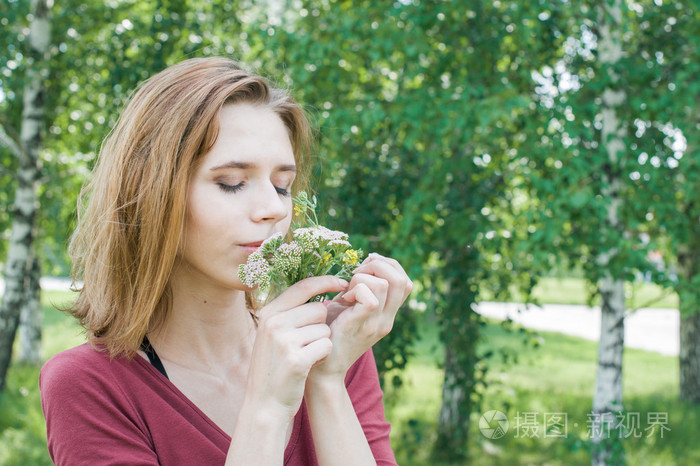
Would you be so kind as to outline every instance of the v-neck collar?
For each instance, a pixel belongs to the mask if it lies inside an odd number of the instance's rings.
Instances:
[[[225,439],[228,445],[231,441],[231,437],[222,429],[194,403],[183,393],[166,377],[160,372],[147,360],[142,356],[138,354],[133,357],[140,366],[146,369],[152,377],[172,392],[186,404],[219,434]],[[284,461],[285,465],[290,459],[298,442],[304,415],[304,401],[303,399],[299,410],[294,418],[292,430],[289,441],[285,447]]]

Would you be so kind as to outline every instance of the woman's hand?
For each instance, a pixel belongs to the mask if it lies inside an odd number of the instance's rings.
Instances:
[[[327,322],[330,326],[331,334],[332,350],[328,357],[312,369],[309,375],[310,381],[327,377],[344,378],[348,369],[365,351],[391,331],[397,311],[412,291],[412,283],[402,267],[396,260],[372,253],[355,271],[347,292],[338,295],[328,305],[328,315]]]
[[[348,282],[332,276],[310,277],[297,283],[286,290],[277,298],[258,312],[258,326],[247,380],[246,401],[251,402],[276,416],[292,418],[298,411],[304,391],[306,379],[312,366],[325,358],[331,353],[332,345],[330,338],[331,332],[326,322],[327,310],[323,303],[307,303],[311,298],[319,294],[347,290]]]

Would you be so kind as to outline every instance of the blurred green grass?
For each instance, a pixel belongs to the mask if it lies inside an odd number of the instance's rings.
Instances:
[[[12,363],[8,373],[6,389],[0,396],[0,465],[52,465],[46,446],[45,423],[41,409],[39,387],[38,388],[39,368]],[[42,296],[42,305],[44,320],[42,339],[42,347],[44,360],[56,353],[84,342],[82,330],[73,318],[56,309],[70,305],[72,294],[68,292],[52,291],[43,291]],[[18,341],[15,340],[14,354],[18,353]]]
[[[479,412],[471,413],[472,426],[469,444],[471,454],[470,465],[578,465],[589,464],[587,418],[593,394],[597,355],[597,343],[555,333],[534,334],[524,330],[507,331],[500,322],[487,321],[480,343],[480,351],[495,350],[495,356],[489,360],[488,386]],[[700,407],[678,402],[678,359],[643,351],[626,349],[624,361],[624,394],[626,411],[640,414],[643,428],[648,413],[667,412],[670,430],[661,438],[657,435],[628,439],[625,443],[628,463],[638,465],[675,465],[700,464],[700,446],[696,441],[700,428]],[[387,418],[392,422],[392,442],[400,464],[420,466],[440,466],[429,458],[440,406],[442,373],[438,366],[443,354],[439,341],[435,315],[421,314],[420,335],[414,346],[415,355],[402,375],[404,386],[397,390],[386,389]],[[38,387],[38,368],[14,364],[9,372],[6,392],[0,396],[0,465],[51,465],[46,448],[45,428]],[[75,320],[54,308],[68,306],[72,295],[66,292],[44,292],[42,299],[44,314],[43,350],[45,358],[83,342],[85,338]],[[545,413],[566,412],[568,417],[566,438],[514,438],[516,415],[527,412]],[[585,286],[577,279],[549,279],[540,283],[542,302],[586,304]],[[492,408],[507,414],[511,427],[505,437],[489,441],[478,430],[480,414]],[[664,291],[648,284],[641,284],[627,297],[642,303]],[[666,305],[673,308],[674,296],[666,297]]]
[[[480,410],[471,415],[472,428],[469,441],[470,465],[590,465],[588,417],[591,408],[597,365],[597,343],[556,333],[536,333],[506,330],[500,322],[487,320],[479,347],[481,352],[493,350],[496,356],[489,360],[488,384]],[[624,442],[628,465],[681,465],[700,464],[700,445],[696,442],[700,429],[700,407],[678,401],[678,363],[676,358],[639,350],[625,349],[623,387],[625,412],[640,416],[640,438],[628,438]],[[442,349],[436,345],[437,326],[433,317],[424,314],[421,324],[421,337],[415,347],[416,353],[403,375],[404,386],[395,391],[387,389],[387,416],[392,423],[392,442],[400,464],[420,466],[443,466],[431,460],[429,456],[439,412],[442,371],[435,366],[442,356]],[[478,425],[481,414],[490,410],[499,410],[506,414],[511,426],[504,438],[489,440],[480,433]],[[565,438],[544,437],[544,413],[567,413],[567,434]],[[522,434],[516,439],[518,418],[524,419],[524,413],[536,413],[537,425],[542,428],[537,438],[529,438]],[[648,413],[667,413],[669,431],[665,431],[662,439],[657,431],[648,437]],[[517,360],[502,361],[501,354],[515,355]]]
[[[538,281],[532,292],[532,297],[542,304],[557,304],[600,305],[600,297],[595,297],[591,300],[591,291],[585,281],[579,278],[570,278],[544,277]],[[631,309],[640,307],[667,308],[678,309],[678,295],[672,290],[655,285],[654,283],[641,282],[625,283],[626,305]],[[514,287],[509,290],[511,295],[511,302],[524,302],[526,297]],[[483,301],[495,300],[489,290],[484,288],[480,290],[481,297]]]

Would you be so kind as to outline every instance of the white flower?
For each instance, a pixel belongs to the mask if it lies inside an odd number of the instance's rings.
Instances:
[[[282,233],[278,232],[273,235],[269,238],[264,241],[263,242],[258,250],[260,251],[263,257],[268,257],[283,243],[284,239]]]
[[[312,251],[319,247],[319,242],[316,235],[313,233],[312,228],[298,228],[293,233],[294,238],[304,251]]]
[[[241,264],[239,267],[239,278],[243,284],[252,288],[259,286],[262,288],[267,288],[270,283],[270,266],[261,253],[257,251],[250,255],[246,264]]]
[[[295,215],[299,220],[293,222],[294,227],[305,225],[297,228],[292,232],[292,241],[285,243],[286,236],[281,233],[276,233],[264,241],[256,251],[249,256],[247,263],[239,266],[239,276],[242,283],[252,288],[266,289],[273,283],[281,287],[290,286],[300,279],[316,275],[331,274],[348,279],[361,258],[363,252],[353,250],[346,233],[330,229],[319,225],[315,214],[316,198],[310,199],[303,192],[295,200]]]
[[[271,260],[273,266],[277,267],[282,273],[288,273],[297,270],[301,264],[302,255],[303,251],[301,246],[295,242],[281,244]]]
[[[340,239],[336,239],[338,240],[332,240],[328,242],[328,246],[333,246],[337,245],[340,246],[351,247],[351,243],[346,240]]]
[[[319,242],[345,241],[348,239],[348,235],[341,231],[331,230],[323,226],[315,226],[296,229],[293,234],[294,238],[299,238],[301,242],[314,244],[314,248],[318,247]],[[303,244],[302,246],[306,250],[310,249]]]

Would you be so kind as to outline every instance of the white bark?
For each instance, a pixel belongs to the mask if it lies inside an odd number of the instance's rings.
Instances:
[[[455,283],[462,284],[461,279],[446,279],[444,294],[453,297],[446,300],[449,310],[444,310],[443,318],[449,319],[441,325],[453,327],[447,331],[445,343],[444,376],[442,392],[442,401],[438,420],[437,435],[433,448],[432,457],[439,462],[461,463],[466,460],[468,435],[470,430],[470,411],[473,406],[470,396],[474,393],[475,371],[475,356],[469,346],[477,338],[471,338],[467,335],[475,335],[469,328],[479,324],[471,320],[477,315],[464,315],[474,312],[469,306],[455,304],[470,296],[468,294],[456,299],[451,293],[460,293]],[[448,253],[446,257],[448,266],[457,267],[460,263],[459,253]]]
[[[611,263],[618,249],[613,246],[598,257],[598,264],[603,271],[603,277],[597,286],[602,298],[601,331],[598,358],[598,366],[593,404],[593,424],[591,429],[593,466],[619,463],[622,458],[612,458],[615,450],[611,444],[617,440],[617,434],[614,430],[616,412],[623,410],[622,395],[622,363],[624,343],[624,327],[625,305],[623,279],[611,275]],[[618,118],[618,110],[626,98],[624,90],[607,87],[602,94],[602,127],[601,142],[608,156],[608,168],[604,174],[605,186],[602,193],[609,202],[604,229],[606,234],[620,234],[624,227],[620,224],[621,192],[622,184],[620,166],[625,146],[624,139],[626,132],[625,124]],[[613,87],[619,79],[613,68],[623,55],[620,23],[622,19],[622,0],[602,3],[598,24],[600,35],[598,42],[601,67]]]
[[[682,315],[680,326],[679,381],[680,389],[680,399],[687,402],[698,404],[700,403],[700,342],[698,338],[700,334],[700,314],[696,311],[686,315]]]
[[[32,251],[34,235],[34,220],[38,206],[37,189],[40,172],[39,153],[42,141],[42,133],[46,104],[45,80],[48,74],[48,51],[50,40],[50,11],[46,0],[32,0],[32,21],[30,27],[28,62],[24,89],[22,122],[20,137],[19,169],[17,175],[17,185],[12,213],[13,221],[5,269],[5,290],[0,308],[0,391],[4,390],[7,371],[11,360],[13,343],[23,301],[27,295],[33,296],[34,292],[28,289],[32,284],[29,278],[32,266]]]
[[[8,148],[9,148],[11,152],[15,155],[15,157],[19,158],[23,156],[23,152],[20,146],[16,141],[16,140],[9,136],[6,131],[4,127],[0,124],[0,142]]]
[[[18,359],[20,363],[40,366],[43,360],[42,351],[42,340],[43,314],[41,306],[41,290],[39,282],[41,273],[41,269],[39,259],[35,256],[32,261],[32,266],[27,278],[27,284],[25,296],[20,315],[19,332],[19,339],[20,345]]]
[[[467,435],[470,429],[470,413],[465,410],[470,393],[462,385],[471,378],[468,373],[474,370],[473,367],[464,367],[459,364],[457,353],[459,349],[448,345],[445,350],[445,365],[444,369],[445,375],[442,391],[442,400],[438,423],[438,437],[435,445],[436,451],[434,456],[439,457],[446,456],[437,450],[449,450],[452,457],[459,457],[465,454],[466,442]]]
[[[442,428],[451,429],[457,426],[463,425],[467,421],[459,409],[464,400],[465,394],[463,387],[461,387],[456,379],[455,373],[464,369],[455,367],[455,363],[454,348],[446,347],[445,378],[442,391],[442,402],[439,417],[439,425]]]
[[[697,308],[697,301],[687,298],[685,293],[680,293],[679,307],[681,314],[680,326],[679,379],[680,399],[692,403],[700,404],[700,314]],[[678,273],[684,283],[689,284],[699,272],[698,261],[700,257],[697,240],[691,240],[692,244],[681,244],[678,249]],[[695,292],[696,299],[700,299],[700,293]]]
[[[624,321],[625,309],[623,281],[608,276],[599,282],[599,290],[603,300],[601,316],[601,330],[598,357],[598,364],[593,405],[593,424],[591,430],[591,437],[594,444],[592,459],[592,465],[605,465],[610,464],[610,447],[604,442],[609,439],[613,441],[617,434],[613,431],[616,419],[616,413],[623,409],[622,365],[624,342]]]

